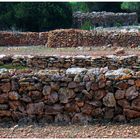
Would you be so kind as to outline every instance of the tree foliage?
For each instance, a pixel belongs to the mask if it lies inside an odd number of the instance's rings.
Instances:
[[[61,28],[70,28],[72,23],[72,12],[71,5],[67,2],[56,2],[58,3],[52,2],[19,2],[17,3],[0,3],[0,28],[3,29],[9,29],[13,27],[17,29],[21,29],[25,31],[43,31]]]

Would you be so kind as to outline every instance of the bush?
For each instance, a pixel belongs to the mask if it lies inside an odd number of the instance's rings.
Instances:
[[[93,26],[92,28],[92,23],[89,21],[85,21],[83,25],[81,27],[82,30],[90,30],[95,28]]]

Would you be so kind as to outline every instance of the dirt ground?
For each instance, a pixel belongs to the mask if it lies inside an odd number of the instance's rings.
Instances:
[[[114,54],[114,52],[115,48],[98,47],[93,47],[90,51],[90,48],[89,47],[69,48],[48,48],[44,46],[30,46],[24,47],[26,46],[23,46],[19,47],[0,47],[0,54],[12,55],[16,54],[17,55],[65,55],[63,56],[68,55],[72,56],[79,55],[84,55],[97,56],[101,56]],[[126,55],[129,54],[133,54],[140,55],[140,48],[124,48],[124,49],[126,53]]]
[[[116,123],[103,122],[99,123],[86,124],[86,125],[79,124],[73,125],[75,124],[67,125],[60,125],[54,124],[56,125],[50,124],[34,123],[26,125],[22,125],[14,123],[12,123],[9,125],[3,124],[5,123],[0,123],[0,138],[140,138],[140,122],[135,121],[126,124]]]

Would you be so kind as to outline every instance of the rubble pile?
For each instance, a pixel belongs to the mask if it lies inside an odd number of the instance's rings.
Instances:
[[[77,123],[79,122],[84,123],[91,122],[95,119],[104,119],[123,122],[127,121],[131,119],[140,118],[140,93],[139,95],[140,87],[140,72],[135,72],[130,69],[124,68],[119,69],[115,70],[109,70],[106,68],[93,68],[89,69],[83,68],[68,68],[65,72],[61,73],[53,73],[43,70],[39,71],[35,73],[22,73],[18,74],[9,72],[4,72],[0,73],[0,118],[11,118],[15,121],[17,121],[28,118],[42,119],[43,118],[50,123],[50,122],[57,123]]]

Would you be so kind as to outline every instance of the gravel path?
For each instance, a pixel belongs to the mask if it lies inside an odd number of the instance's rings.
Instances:
[[[89,50],[89,47],[84,47],[77,49],[79,48],[49,48],[42,46],[29,46],[23,47],[25,46],[21,47],[23,46],[19,47],[0,47],[0,54],[12,55],[16,54],[17,55],[68,55],[72,56],[79,55],[84,55],[97,56],[101,56],[114,54],[114,48],[97,47],[92,48],[92,50]],[[140,55],[140,48],[134,48],[136,49],[128,48],[124,48],[126,52],[126,54],[135,54]]]
[[[84,125],[77,124],[75,125],[63,125],[41,124],[35,123],[28,125],[21,125],[13,124],[10,127],[4,124],[5,125],[0,124],[0,138],[140,138],[140,127],[139,122],[134,122],[126,124],[114,123],[107,123],[103,122],[101,123],[96,123]]]

